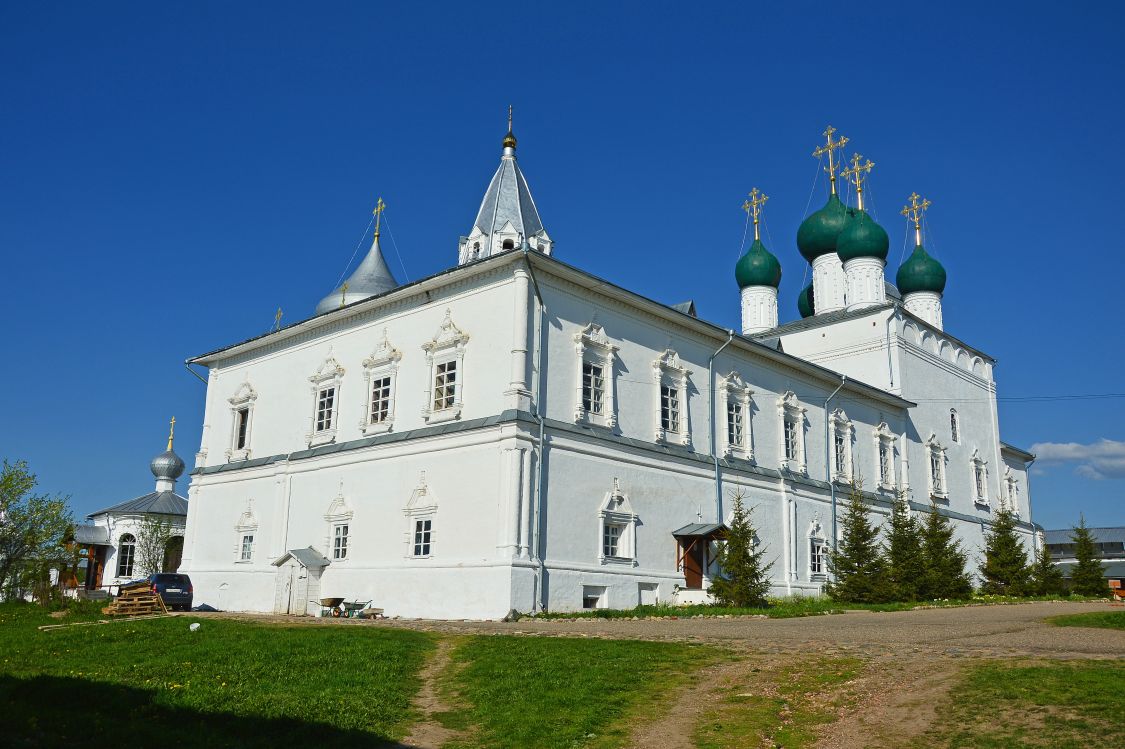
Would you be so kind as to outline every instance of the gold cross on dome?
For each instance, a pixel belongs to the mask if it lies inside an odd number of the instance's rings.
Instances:
[[[865,164],[861,164],[862,156],[858,153],[854,153],[852,159],[852,166],[842,171],[841,174],[849,183],[855,185],[857,193],[857,202],[859,210],[863,210],[863,201],[862,196],[863,190],[862,185],[866,175],[874,168],[874,163],[868,159]]]
[[[375,217],[376,222],[375,231],[375,236],[379,236],[380,230],[381,214],[386,209],[386,205],[381,197],[379,197],[376,206],[373,210],[373,214]]]
[[[829,175],[830,179],[831,193],[836,195],[836,172],[839,165],[836,164],[834,158],[834,151],[845,146],[849,140],[847,137],[841,136],[839,140],[833,141],[832,136],[837,130],[829,124],[823,134],[826,139],[826,144],[815,149],[812,155],[819,158],[827,153],[829,162],[825,170]]]
[[[282,308],[279,306],[275,314],[275,331],[280,329],[281,321],[283,314]]]
[[[932,202],[927,199],[923,199],[919,202],[920,197],[916,192],[909,195],[910,205],[903,207],[901,214],[913,222],[916,236],[916,244],[920,246],[921,244],[920,225],[922,216]]]
[[[754,225],[754,236],[755,240],[760,239],[759,232],[760,232],[759,225],[762,208],[769,198],[768,196],[760,192],[758,188],[754,187],[749,194],[749,199],[745,201],[742,207],[751,217]]]
[[[167,451],[172,451],[173,447],[174,435],[174,429],[176,420],[174,416],[170,419],[170,431],[167,446]]]
[[[341,287],[341,296],[340,307],[346,306],[345,305],[346,294],[348,289],[348,284],[346,281]]]

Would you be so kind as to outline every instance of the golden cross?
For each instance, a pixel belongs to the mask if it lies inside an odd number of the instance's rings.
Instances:
[[[380,233],[381,214],[385,210],[386,206],[381,197],[379,197],[376,206],[373,210],[373,214],[375,217],[376,222],[375,231],[375,236],[378,237]]]
[[[817,148],[812,155],[819,158],[827,153],[829,163],[825,170],[829,175],[830,179],[831,194],[836,194],[836,171],[838,167],[834,160],[834,150],[845,147],[849,140],[847,137],[841,136],[839,140],[833,141],[832,137],[836,130],[835,128],[829,125],[823,134],[826,138],[826,144]]]
[[[750,199],[745,201],[742,207],[752,217],[754,228],[754,236],[755,240],[760,240],[759,227],[760,217],[764,204],[768,201],[769,197],[754,187],[749,194]]]
[[[902,208],[901,215],[906,217],[914,223],[916,238],[916,245],[921,246],[920,224],[923,213],[927,210],[931,203],[928,199],[923,199],[919,202],[920,196],[916,193],[912,193],[909,197],[910,205]]]
[[[341,288],[341,296],[340,307],[345,306],[346,295],[348,287],[348,283],[346,281]]]
[[[863,210],[862,185],[866,174],[870,172],[874,165],[873,161],[867,160],[866,164],[861,164],[862,156],[858,153],[853,153],[852,162],[852,166],[842,171],[841,174],[850,183],[855,185],[857,192],[857,202],[859,210]]]
[[[283,314],[282,308],[279,306],[275,315],[275,331],[280,329],[281,321]]]
[[[173,415],[170,422],[170,431],[167,446],[167,451],[172,451],[173,447],[174,435],[174,428],[176,420]]]

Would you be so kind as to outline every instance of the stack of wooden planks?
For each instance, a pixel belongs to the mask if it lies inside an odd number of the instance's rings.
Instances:
[[[119,594],[109,605],[102,610],[105,615],[139,616],[157,614],[166,614],[167,610],[160,596],[153,593],[151,588],[147,581],[140,581],[121,586]]]

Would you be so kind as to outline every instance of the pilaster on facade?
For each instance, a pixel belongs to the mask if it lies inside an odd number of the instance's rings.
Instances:
[[[362,363],[364,375],[364,394],[359,425],[362,433],[366,435],[384,433],[392,430],[395,418],[397,395],[397,374],[403,353],[393,346],[389,340],[387,329],[384,327],[381,339],[372,352]]]
[[[530,307],[529,274],[525,267],[520,266],[513,271],[514,285],[513,332],[510,366],[510,383],[504,394],[507,400],[507,408],[519,411],[529,411],[531,407],[531,392],[527,382],[529,345],[528,340]]]
[[[573,417],[575,423],[615,429],[618,424],[616,395],[615,359],[618,348],[612,344],[603,328],[595,322],[591,322],[574,336],[576,357],[575,362],[575,393]]]
[[[688,405],[688,387],[690,371],[682,366],[678,354],[669,347],[652,364],[655,400],[654,438],[657,443],[670,442],[686,446],[691,445],[690,423]]]

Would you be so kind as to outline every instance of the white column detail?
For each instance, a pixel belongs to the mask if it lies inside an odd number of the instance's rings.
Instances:
[[[904,298],[904,305],[906,310],[940,330],[943,330],[941,294],[936,292],[928,291],[919,291],[907,294]]]
[[[770,286],[750,286],[741,289],[742,327],[742,335],[749,335],[778,327],[778,290]]]
[[[514,272],[515,299],[513,315],[514,320],[510,367],[511,371],[509,388],[505,392],[508,402],[508,408],[529,411],[531,394],[527,384],[528,354],[528,324],[529,278],[527,270],[519,266]]]
[[[828,253],[815,258],[812,263],[813,277],[814,311],[818,315],[843,309],[846,303],[845,275],[842,262],[835,253]]]
[[[884,273],[884,261],[875,257],[861,257],[848,260],[843,265],[847,286],[846,298],[848,310],[859,309],[884,303],[886,299]]]

